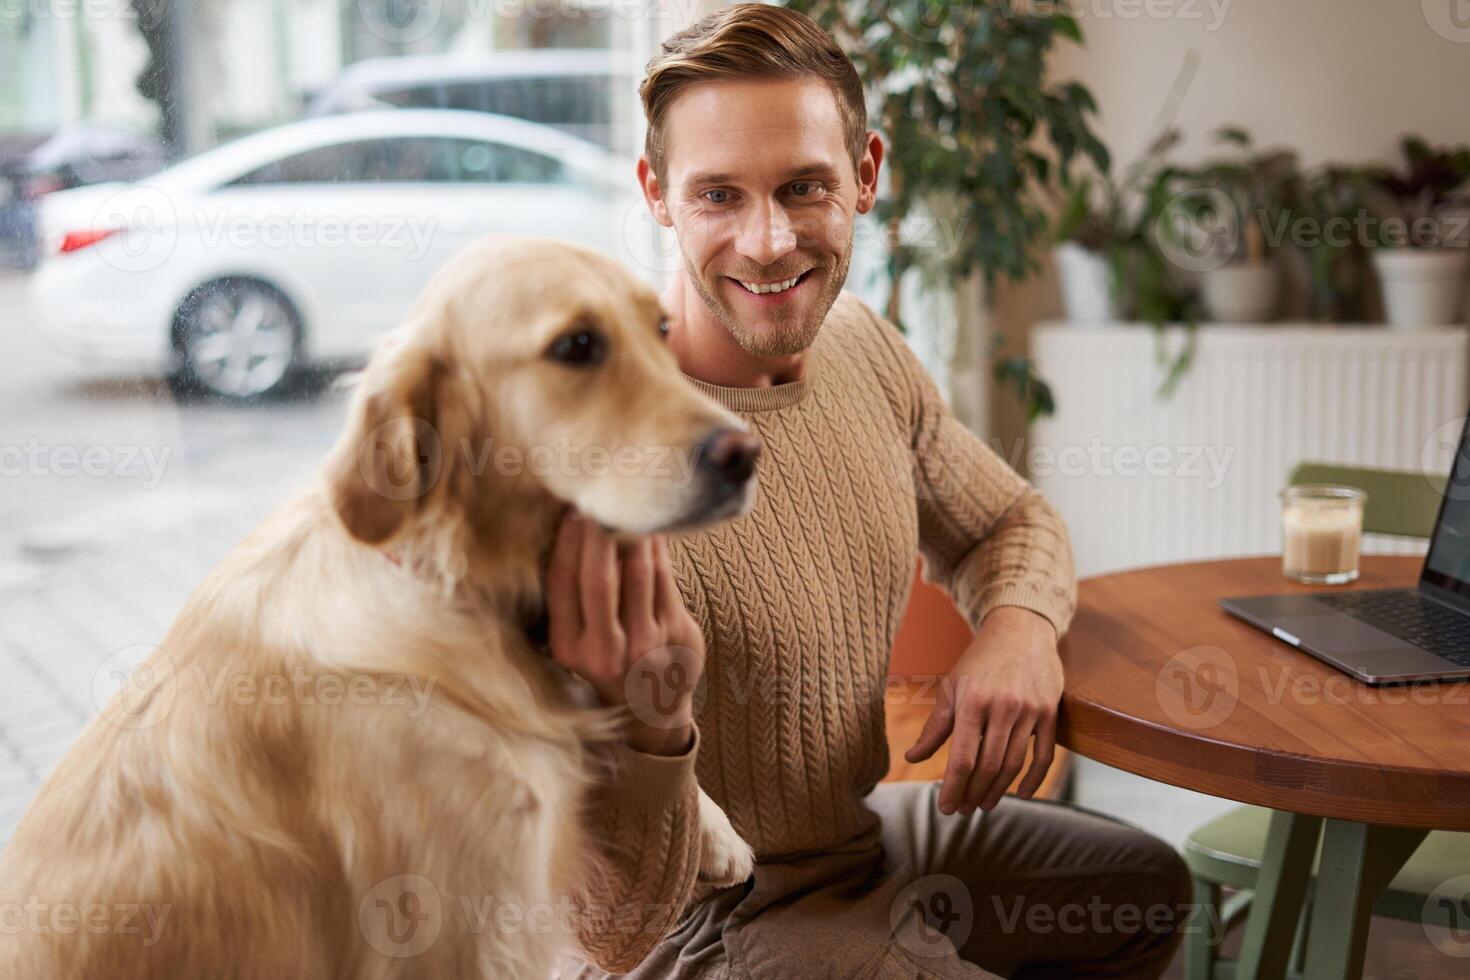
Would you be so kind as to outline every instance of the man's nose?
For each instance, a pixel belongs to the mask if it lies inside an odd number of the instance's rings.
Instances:
[[[743,256],[760,265],[770,265],[796,248],[797,242],[796,230],[785,210],[778,202],[767,201],[748,212],[737,242],[737,249]]]

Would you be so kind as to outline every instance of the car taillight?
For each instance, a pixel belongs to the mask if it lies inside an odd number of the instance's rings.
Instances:
[[[66,254],[82,250],[118,233],[119,229],[106,229],[104,230],[74,231],[65,234],[59,249],[60,254]]]

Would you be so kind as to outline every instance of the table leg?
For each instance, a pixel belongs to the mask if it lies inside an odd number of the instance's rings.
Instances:
[[[1304,980],[1357,980],[1361,979],[1370,915],[1375,900],[1427,835],[1427,830],[1373,825],[1341,820],[1326,821],[1307,951]]]
[[[1298,919],[1311,878],[1312,863],[1323,821],[1319,818],[1275,810],[1271,818],[1254,895],[1248,915],[1241,953],[1237,962],[1236,976],[1242,980],[1279,980],[1286,975]]]

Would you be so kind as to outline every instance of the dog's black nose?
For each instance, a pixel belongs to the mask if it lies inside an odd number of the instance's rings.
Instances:
[[[744,484],[753,474],[762,448],[761,440],[755,435],[736,429],[720,429],[704,441],[700,448],[700,463],[702,467],[718,475],[734,485]]]

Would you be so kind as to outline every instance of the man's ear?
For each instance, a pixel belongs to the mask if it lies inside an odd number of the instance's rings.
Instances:
[[[664,190],[646,155],[640,155],[637,165],[637,179],[650,212],[658,223],[665,227],[671,227],[672,223],[664,196]]]
[[[420,507],[443,474],[444,458],[441,434],[436,428],[438,390],[446,372],[442,361],[421,348],[407,344],[388,353],[369,367],[352,409],[349,426],[329,460],[326,473],[329,500],[348,532],[367,544],[379,544],[391,539]]]
[[[869,130],[866,135],[866,142],[863,154],[858,163],[857,174],[859,193],[856,209],[858,213],[866,214],[874,207],[877,198],[878,184],[878,177],[884,154],[884,147],[880,136],[874,131]]]

